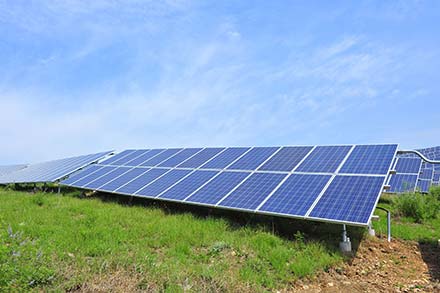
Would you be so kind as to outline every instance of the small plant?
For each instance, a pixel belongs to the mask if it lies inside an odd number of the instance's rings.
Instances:
[[[421,223],[427,220],[436,218],[440,212],[440,202],[437,197],[430,194],[428,195],[424,195],[417,193],[406,193],[396,198],[395,203],[397,210],[398,215],[413,218],[416,222]]]
[[[211,247],[209,253],[210,255],[214,255],[218,254],[222,251],[226,249],[230,248],[230,245],[224,242],[220,242],[222,241],[218,242],[215,242]]]

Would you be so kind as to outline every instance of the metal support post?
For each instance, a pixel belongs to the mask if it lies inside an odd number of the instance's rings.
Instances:
[[[346,225],[344,223],[343,225],[342,238],[342,242],[339,243],[339,247],[342,253],[348,253],[352,251],[350,239],[347,235]]]

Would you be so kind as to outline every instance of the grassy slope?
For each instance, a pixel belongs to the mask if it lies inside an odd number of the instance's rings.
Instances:
[[[334,247],[329,247],[318,241],[304,242],[301,236],[296,240],[286,240],[266,231],[262,228],[253,228],[248,226],[232,227],[228,221],[220,218],[199,218],[189,213],[168,215],[160,208],[137,206],[128,206],[96,199],[80,199],[73,196],[57,196],[53,194],[30,195],[22,192],[0,190],[0,291],[21,289],[70,290],[93,279],[100,278],[122,271],[135,280],[137,288],[154,290],[179,291],[185,288],[197,291],[239,290],[250,291],[285,288],[298,277],[307,276],[341,261],[341,257]]]

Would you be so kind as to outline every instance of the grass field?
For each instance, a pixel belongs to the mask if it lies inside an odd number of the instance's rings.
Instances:
[[[272,222],[270,218],[257,219],[238,213],[218,215],[205,211],[192,211],[142,200],[129,203],[127,198],[102,197],[80,198],[76,192],[62,196],[51,193],[29,193],[0,189],[0,291],[55,290],[74,290],[92,283],[102,289],[117,284],[123,288],[173,292],[185,290],[198,291],[270,291],[286,288],[298,278],[307,277],[344,261],[337,248],[340,231],[340,226],[278,219]],[[435,231],[440,231],[440,223],[437,219],[425,224],[415,224],[406,219],[393,223],[393,236],[408,239],[435,239]],[[359,241],[365,231],[361,229],[351,229],[352,242]],[[386,233],[384,217],[374,225],[378,232]]]

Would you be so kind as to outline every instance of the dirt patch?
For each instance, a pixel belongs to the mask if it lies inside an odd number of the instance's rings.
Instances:
[[[438,270],[440,263],[440,248],[431,244],[420,244],[416,242],[408,241],[394,240],[389,244],[385,239],[371,238],[363,241],[359,247],[355,257],[340,267],[332,268],[328,272],[324,272],[311,279],[298,281],[292,289],[287,291],[298,292],[440,292],[439,274]]]
[[[101,275],[97,275],[75,290],[72,290],[72,292],[138,292],[142,291],[139,287],[140,280],[136,274],[129,274],[123,271],[117,271],[110,274]],[[154,288],[148,288],[148,287],[144,289],[148,291],[154,290]]]

